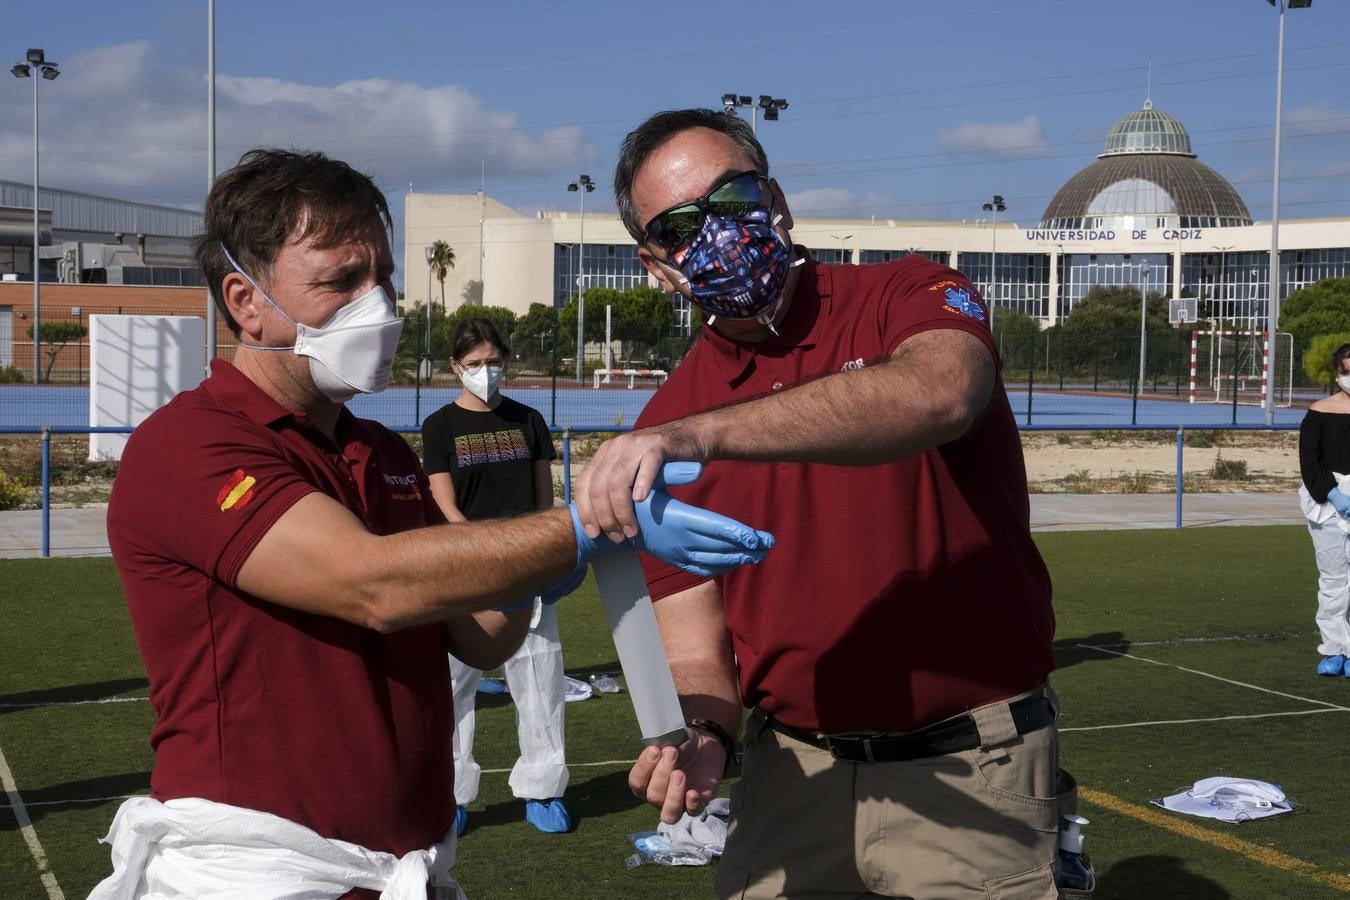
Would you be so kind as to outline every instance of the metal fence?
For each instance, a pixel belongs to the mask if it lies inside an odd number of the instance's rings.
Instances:
[[[41,447],[41,482],[39,486],[41,501],[41,555],[44,559],[51,555],[51,439],[56,434],[130,433],[131,428],[45,427],[39,428],[0,428],[0,434],[38,434]],[[577,428],[550,428],[553,434],[560,436],[562,448],[561,454],[563,498],[566,503],[571,501],[573,442],[575,437],[626,431],[631,429]],[[1183,472],[1186,426],[1175,425],[1176,462],[1175,475],[1175,528],[1183,528],[1183,498],[1185,493]],[[1271,426],[1242,426],[1220,425],[1207,427],[1203,430],[1230,431],[1292,431],[1298,426],[1286,424]],[[1099,429],[1081,426],[1030,426],[1022,429],[1033,431],[1094,431]],[[1117,431],[1160,431],[1158,426],[1126,426],[1112,428]],[[403,429],[404,434],[411,429]]]
[[[1202,346],[1198,388],[1192,396],[1192,327],[1149,329],[1144,355],[1144,379],[1139,381],[1139,330],[1092,333],[1040,328],[1024,317],[994,331],[1003,361],[1003,379],[1019,424],[1110,428],[1131,425],[1204,427],[1263,425],[1259,351],[1219,353],[1216,363],[1210,345]],[[550,426],[558,428],[622,428],[632,425],[648,399],[686,352],[691,339],[673,328],[653,332],[646,340],[589,343],[579,373],[570,339],[560,348],[552,332],[516,342],[503,391],[542,412]],[[0,429],[89,426],[89,367],[88,316],[61,316],[55,312],[43,320],[44,384],[32,385],[31,370],[0,366]],[[447,363],[448,348],[426,341],[425,321],[410,315],[396,365],[394,386],[381,394],[357,397],[349,405],[355,413],[399,430],[416,430],[429,414],[452,400],[460,388]],[[1302,370],[1303,345],[1279,345],[1276,423],[1297,425],[1308,402],[1325,395],[1325,388],[1309,384]],[[237,350],[229,330],[218,320],[218,357],[232,361]],[[144,310],[129,306],[116,311],[131,314],[162,314],[164,310]],[[15,332],[15,346],[32,337]]]

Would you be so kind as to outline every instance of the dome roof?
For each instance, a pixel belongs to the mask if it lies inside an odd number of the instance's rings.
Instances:
[[[1091,164],[1070,178],[1051,200],[1042,217],[1042,228],[1080,228],[1149,227],[1166,223],[1172,227],[1215,227],[1252,225],[1251,216],[1240,195],[1222,176],[1195,158],[1187,131],[1176,118],[1152,108],[1151,102],[1120,119],[1108,133],[1104,152]]]
[[[1162,153],[1194,156],[1188,132],[1176,118],[1153,108],[1150,100],[1146,101],[1143,109],[1129,113],[1115,124],[1108,133],[1104,152],[1098,157],[1135,153]]]

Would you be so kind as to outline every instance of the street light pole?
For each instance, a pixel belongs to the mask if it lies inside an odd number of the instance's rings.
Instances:
[[[1221,260],[1218,284],[1218,292],[1217,301],[1214,307],[1219,313],[1218,317],[1219,321],[1219,330],[1222,330],[1223,317],[1222,313],[1224,306],[1224,294],[1226,267],[1226,253],[1234,247],[1231,245],[1222,246],[1212,245],[1213,249],[1218,250],[1221,254]]]
[[[33,323],[33,378],[35,386],[41,379],[40,348],[41,344],[40,285],[39,172],[39,81],[44,80],[53,80],[60,75],[58,64],[46,60],[44,50],[37,48],[29,48],[26,55],[26,61],[17,63],[10,69],[13,75],[20,78],[33,77],[33,252],[32,265],[34,318]]]
[[[991,255],[990,296],[986,297],[989,316],[989,326],[992,332],[994,321],[994,310],[997,290],[996,289],[997,278],[996,259],[997,215],[1007,209],[1002,196],[995,194],[990,201],[983,204],[982,210],[993,213],[991,245]]]
[[[567,185],[568,192],[578,192],[580,196],[580,214],[578,276],[578,313],[576,347],[576,382],[582,383],[584,375],[584,318],[585,314],[584,233],[584,200],[586,193],[594,191],[595,185],[589,175],[581,174],[576,182],[572,182]]]
[[[1309,8],[1313,0],[1266,0],[1270,5],[1278,9],[1279,16],[1277,60],[1276,108],[1274,139],[1274,157],[1271,244],[1269,268],[1270,283],[1267,307],[1267,324],[1266,329],[1268,348],[1264,377],[1265,387],[1263,402],[1266,425],[1274,425],[1275,414],[1276,333],[1278,314],[1280,279],[1279,250],[1278,244],[1282,93],[1284,34],[1284,13],[1286,8]]]
[[[207,142],[208,172],[207,187],[209,192],[214,183],[216,175],[216,124],[215,89],[215,0],[208,0],[208,129]],[[217,316],[212,297],[212,288],[208,284],[205,300],[206,339],[205,366],[205,376],[210,377],[210,361],[215,357],[217,349]]]
[[[834,235],[830,235],[831,238],[836,239],[840,241],[841,250],[840,263],[843,264],[847,264],[848,262],[847,252],[845,242],[853,237],[852,233],[844,236]]]
[[[428,266],[428,288],[426,306],[426,340],[425,344],[426,378],[429,387],[431,372],[431,364],[432,294],[432,283],[434,275],[434,258],[435,254],[433,246],[429,245],[425,249],[425,255]],[[419,374],[423,366],[419,361]]]
[[[1150,268],[1146,259],[1140,262],[1141,313],[1140,326],[1139,356],[1138,379],[1136,393],[1142,392],[1145,374],[1146,336],[1146,314],[1147,278]]]

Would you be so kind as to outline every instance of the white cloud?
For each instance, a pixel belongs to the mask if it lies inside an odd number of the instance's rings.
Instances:
[[[1290,109],[1285,112],[1283,126],[1289,135],[1337,134],[1343,134],[1350,130],[1350,112],[1325,103],[1320,103]]]
[[[786,194],[788,205],[795,216],[807,216],[831,218],[869,218],[873,215],[879,215],[892,204],[887,196],[870,192],[861,194],[845,188],[828,187],[810,189]]]
[[[1038,155],[1049,146],[1039,116],[1031,114],[1020,121],[1008,123],[965,123],[955,128],[939,133],[938,144],[943,151],[951,153],[973,153],[1007,157],[1021,157]]]
[[[225,170],[247,149],[258,146],[288,146],[320,150],[371,173],[390,194],[400,192],[410,182],[423,190],[464,190],[478,181],[481,160],[487,160],[489,176],[529,176],[570,169],[593,156],[578,127],[532,130],[521,126],[514,111],[490,109],[466,90],[450,85],[428,87],[381,78],[322,85],[219,74],[217,78],[217,165]],[[102,48],[63,60],[61,78],[41,84],[43,184],[149,202],[198,205],[206,184],[206,84],[201,71],[169,70],[154,62],[151,44],[139,41]],[[0,99],[0,178],[26,182],[31,175],[31,93],[7,92]]]

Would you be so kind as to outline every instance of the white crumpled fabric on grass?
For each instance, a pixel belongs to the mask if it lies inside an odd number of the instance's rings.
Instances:
[[[1293,806],[1279,786],[1255,779],[1218,776],[1199,780],[1189,789],[1164,797],[1151,800],[1153,804],[1172,811],[1234,823],[1238,823],[1291,812]]]

